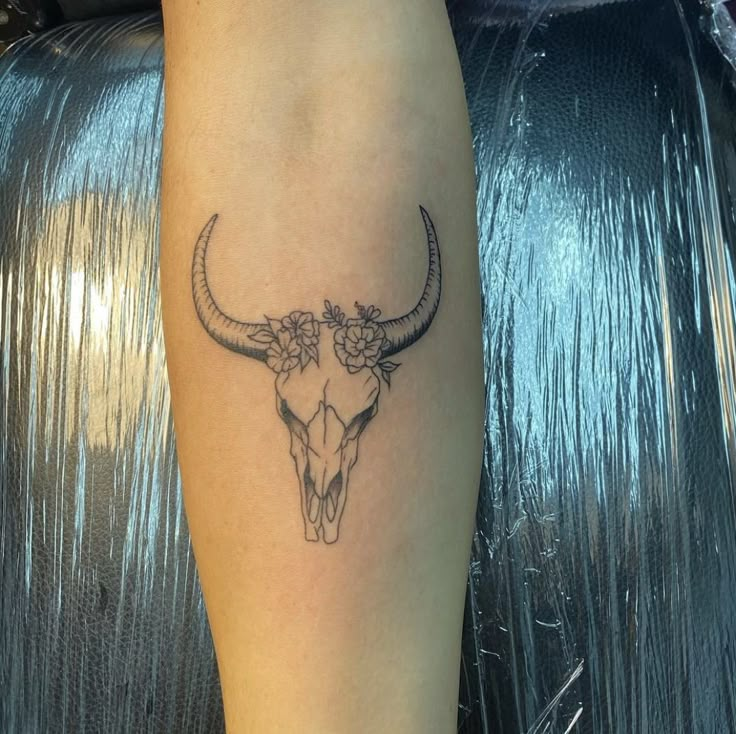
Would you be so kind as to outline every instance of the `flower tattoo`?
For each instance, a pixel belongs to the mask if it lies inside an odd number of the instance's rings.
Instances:
[[[384,330],[377,323],[360,319],[350,319],[334,333],[334,346],[337,357],[350,373],[354,373],[363,368],[373,368],[378,364],[384,339]]]
[[[379,321],[381,310],[372,305],[364,306],[356,302],[355,307],[359,318],[348,319],[340,307],[325,301],[325,310],[323,316],[328,327],[336,329],[334,336],[334,349],[339,361],[352,375],[365,368],[380,374],[390,388],[390,374],[400,366],[384,358],[387,342],[384,328]]]
[[[334,544],[339,539],[341,519],[346,505],[351,471],[357,461],[359,439],[377,413],[382,383],[391,388],[391,374],[400,366],[390,360],[420,340],[430,327],[440,306],[442,286],[440,251],[437,234],[427,209],[419,207],[425,230],[428,264],[425,284],[414,308],[386,319],[376,306],[355,304],[355,310],[348,315],[337,305],[325,300],[322,315],[303,310],[292,310],[273,318],[266,316],[257,321],[242,321],[222,311],[211,292],[207,277],[206,254],[219,216],[215,213],[203,228],[195,245],[192,263],[192,292],[194,307],[202,326],[212,339],[230,352],[266,365],[274,376],[276,411],[289,432],[289,448],[298,479],[305,540]]]
[[[266,350],[267,364],[274,372],[278,373],[287,372],[297,367],[300,363],[301,348],[297,342],[286,329],[281,329]]]
[[[334,352],[340,362],[352,375],[363,369],[369,369],[382,376],[390,387],[390,375],[399,365],[385,359],[386,339],[385,329],[379,321],[381,310],[372,305],[364,306],[356,303],[357,318],[348,318],[341,308],[326,301],[323,322],[318,321],[312,312],[294,311],[281,319],[267,318],[268,323],[252,339],[265,345],[266,364],[277,374],[289,372],[300,366],[302,370],[312,361],[319,366],[320,322],[334,330]]]
[[[298,311],[294,311],[282,319],[281,324],[297,342],[303,347],[316,346],[319,340],[319,322],[315,320],[312,313]]]

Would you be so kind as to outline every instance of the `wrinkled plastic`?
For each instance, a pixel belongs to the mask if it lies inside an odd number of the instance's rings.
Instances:
[[[548,18],[560,15],[618,2],[635,2],[639,0],[445,0],[448,11],[474,24],[489,25],[504,27],[520,23],[527,25],[542,22]]]
[[[3,733],[222,732],[223,720],[215,659],[187,531],[174,446],[158,293],[158,204],[162,119],[162,36],[158,18],[132,18],[61,28],[13,48],[0,62],[0,340],[2,375],[0,422],[0,728]]]
[[[599,7],[542,22],[538,16],[509,25],[455,11],[453,19],[466,81],[476,149],[487,395],[487,442],[464,630],[459,731],[501,734],[685,734],[735,731],[736,519],[734,496],[734,218],[736,111],[731,69],[698,6],[648,0]],[[215,662],[190,548],[177,473],[161,332],[157,281],[162,49],[159,20],[141,17],[100,21],[51,31],[0,56],[0,579],[0,731],[211,732],[224,730]]]
[[[730,65],[732,69],[736,69],[736,23],[727,5],[722,3],[719,3],[713,6],[710,16],[707,22],[707,26],[709,34],[720,50],[724,58]]]
[[[160,0],[57,0],[65,18],[69,20],[75,20],[135,12],[145,10],[154,10],[160,7]]]
[[[487,391],[487,436],[483,484],[471,567],[464,665],[469,695],[463,730],[505,734],[555,732],[696,733],[735,731],[736,535],[733,466],[736,398],[734,336],[734,210],[736,107],[731,77],[696,8],[672,2],[643,2],[584,11],[540,25],[529,23],[507,31],[458,27],[477,152]]]

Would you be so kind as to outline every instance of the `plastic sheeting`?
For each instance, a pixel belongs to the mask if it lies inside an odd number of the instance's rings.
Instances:
[[[64,17],[68,19],[78,19],[91,18],[106,15],[120,14],[149,9],[157,9],[160,5],[160,0],[56,0],[64,13]]]
[[[2,352],[0,538],[0,730],[5,734],[55,733],[222,732],[223,720],[216,665],[185,521],[173,439],[158,293],[158,199],[162,121],[162,37],[158,18],[134,18],[61,28],[14,47],[0,62],[0,348]]]
[[[550,17],[617,2],[636,2],[640,0],[446,0],[446,5],[449,11],[474,24],[478,23],[499,26],[506,26],[519,23],[527,25],[537,23]]]
[[[735,630],[736,511],[732,465],[735,455],[734,253],[736,165],[733,71],[706,30],[698,9],[669,0],[644,0],[506,26],[453,18],[467,84],[477,154],[487,396],[487,442],[466,612],[459,731],[507,734],[736,732]],[[223,731],[215,663],[186,530],[172,435],[157,290],[157,215],[161,120],[161,37],[156,17],[73,25],[24,42],[0,59],[0,341],[2,377],[0,412],[0,731],[138,732]]]
[[[17,0],[6,0],[0,7],[0,52],[4,51],[10,42],[28,33],[41,30],[55,24],[58,20],[60,15],[59,8],[47,0],[26,0],[22,3]]]
[[[581,732],[659,733],[734,732],[736,696],[736,522],[733,473],[736,396],[734,338],[734,208],[736,109],[731,71],[707,37],[696,14],[670,1],[610,6],[504,32],[457,27],[477,148],[487,390],[487,435],[484,478],[472,561],[464,674],[470,690],[465,730],[502,733]]]

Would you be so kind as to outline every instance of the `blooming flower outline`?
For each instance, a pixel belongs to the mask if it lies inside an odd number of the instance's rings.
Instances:
[[[357,319],[347,319],[341,327],[336,330],[334,337],[334,345],[335,353],[341,363],[353,374],[364,368],[372,369],[377,365],[381,357],[381,351],[385,337],[384,328],[375,322],[359,318]]]
[[[317,345],[319,341],[319,323],[311,312],[293,311],[281,320],[281,324],[298,343],[302,346],[308,347]]]
[[[267,364],[274,372],[279,373],[287,372],[297,367],[300,363],[302,350],[296,339],[291,335],[287,329],[282,329],[277,332],[276,338],[270,344],[266,351],[267,360]]]

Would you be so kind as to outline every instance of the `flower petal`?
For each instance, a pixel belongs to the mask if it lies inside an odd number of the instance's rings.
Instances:
[[[347,358],[348,356],[343,346],[339,344],[335,344],[334,349],[335,353],[339,360],[343,365],[347,365]]]
[[[374,357],[379,354],[382,341],[374,341],[366,346],[366,347],[363,351],[366,357]]]

